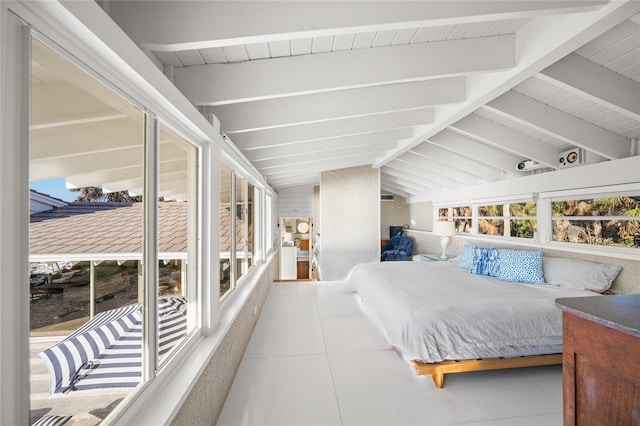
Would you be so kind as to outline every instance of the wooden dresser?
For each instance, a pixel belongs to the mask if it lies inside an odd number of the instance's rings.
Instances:
[[[563,311],[563,408],[564,426],[607,425],[640,425],[640,294],[595,297],[565,298],[555,300],[557,304]]]

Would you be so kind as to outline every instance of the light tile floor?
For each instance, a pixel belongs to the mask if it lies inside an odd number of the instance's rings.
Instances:
[[[454,374],[446,376],[444,389],[436,389],[429,377],[417,377],[406,361],[387,343],[383,331],[367,313],[355,291],[345,283],[273,283],[218,422],[218,425],[507,425],[547,426],[562,425],[562,373],[560,365],[496,371]]]

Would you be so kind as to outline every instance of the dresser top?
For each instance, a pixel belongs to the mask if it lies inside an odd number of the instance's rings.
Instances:
[[[615,295],[596,297],[560,298],[556,300],[556,305],[560,307],[563,311],[585,318],[628,334],[640,337],[640,294],[627,294],[623,295]]]

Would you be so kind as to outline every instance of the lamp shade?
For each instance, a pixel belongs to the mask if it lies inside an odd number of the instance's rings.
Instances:
[[[455,235],[455,222],[451,221],[434,221],[433,226],[433,234],[441,236],[445,236],[449,237]]]

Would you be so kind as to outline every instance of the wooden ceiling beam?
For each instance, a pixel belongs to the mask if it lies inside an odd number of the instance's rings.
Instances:
[[[449,130],[444,130],[430,138],[427,142],[461,155],[512,175],[521,175],[524,173],[517,171],[516,167],[521,158],[481,143],[462,135]]]
[[[377,144],[368,146],[365,148],[359,146],[355,147],[349,147],[318,152],[311,155],[307,154],[301,154],[259,161],[255,161],[254,164],[258,169],[263,171],[275,167],[305,163],[312,161],[326,160],[328,162],[341,157],[361,154],[366,153],[373,157],[384,154],[385,149],[385,145],[379,145]]]
[[[476,114],[471,114],[450,126],[459,133],[483,143],[509,152],[524,159],[529,159],[534,160],[554,169],[558,168],[558,154],[559,150],[555,147],[549,144],[484,118]]]
[[[270,147],[286,144],[350,135],[410,127],[432,122],[434,118],[432,107],[420,109],[359,117],[278,128],[235,134],[231,138],[234,144],[244,151],[257,148]]]
[[[465,79],[461,77],[447,78],[335,91],[298,96],[255,101],[209,107],[205,107],[205,112],[213,112],[220,121],[222,130],[228,134],[330,120],[414,109],[437,105],[465,101]]]
[[[447,176],[446,177],[438,174],[421,169],[407,167],[406,163],[403,163],[396,160],[382,167],[381,171],[394,176],[399,177],[418,182],[425,182],[431,184],[435,184],[445,188],[453,188],[458,186],[457,182]]]
[[[488,182],[502,180],[503,176],[502,172],[481,162],[443,148],[435,144],[425,143],[411,149],[411,152],[423,156],[428,159],[438,162],[448,167],[468,173],[478,177],[480,179]]]
[[[131,38],[149,50],[162,51],[173,51],[201,49],[252,43],[303,39],[338,34],[377,31],[391,29],[460,24],[476,22],[529,18],[550,14],[580,12],[593,10],[603,5],[606,1],[520,1],[516,2],[496,1],[432,1],[426,2],[404,1],[346,2],[319,1],[309,2],[223,1],[209,2],[110,2],[108,10],[110,15]]]
[[[515,35],[510,35],[380,47],[373,49],[346,50],[314,55],[307,55],[225,64],[210,64],[176,68],[174,72],[175,84],[191,102],[197,105],[219,105],[356,88],[464,75],[476,73],[509,69],[516,65],[515,48]]]
[[[640,83],[610,70],[573,53],[540,72],[536,78],[549,82],[570,92],[604,107],[613,110],[634,120],[640,121]]]
[[[404,128],[352,135],[308,141],[292,144],[254,149],[244,151],[245,156],[251,161],[256,161],[272,159],[291,155],[310,154],[337,149],[353,147],[361,147],[366,150],[368,146],[378,145],[385,146],[397,144],[398,140],[409,138],[413,136],[413,130],[409,127]]]
[[[488,103],[484,108],[493,112],[507,117],[572,145],[586,149],[605,158],[613,160],[630,156],[630,143],[629,139],[604,129],[579,118],[514,91],[510,91]]]
[[[404,164],[406,168],[412,168],[421,173],[427,172],[436,173],[459,184],[466,185],[474,185],[478,183],[478,177],[466,172],[446,166],[446,165],[409,151],[388,164],[391,165],[398,163]]]

